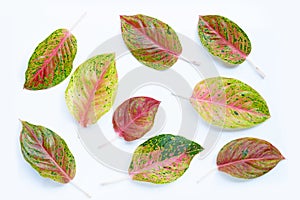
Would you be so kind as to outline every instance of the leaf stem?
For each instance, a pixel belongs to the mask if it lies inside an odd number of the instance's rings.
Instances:
[[[127,176],[122,176],[124,177],[121,177],[117,179],[106,181],[99,184],[102,186],[104,186],[117,183],[127,180],[128,180],[131,178]]]
[[[106,146],[106,145],[111,143],[115,141],[119,138],[117,135],[116,137],[110,140],[105,143],[98,146],[98,149],[100,149]]]
[[[181,56],[179,58],[184,61],[192,65],[198,66],[198,67],[202,65],[198,62],[196,61],[191,61]]]
[[[211,169],[198,179],[196,183],[198,184],[208,176],[212,173],[214,172],[219,168],[216,167]]]
[[[247,59],[246,59],[250,65],[254,68],[259,75],[264,79],[266,76],[264,72],[250,59],[247,57]]]
[[[87,192],[84,190],[73,181],[71,181],[70,184],[76,188],[78,190],[84,194],[89,198],[91,198],[91,195]]]
[[[85,16],[86,16],[87,12],[86,10],[80,17],[73,25],[72,27],[71,25],[70,32],[73,31],[82,20]]]
[[[174,94],[176,93],[171,92],[172,95],[176,97],[180,98],[184,100],[190,101],[190,99],[186,97],[180,95]]]

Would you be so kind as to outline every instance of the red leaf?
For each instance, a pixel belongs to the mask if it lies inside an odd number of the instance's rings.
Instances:
[[[121,137],[122,137],[127,141],[132,141],[140,138],[143,136],[152,128],[155,116],[160,103],[161,102],[149,97],[134,97],[129,99],[124,102],[115,110],[112,121],[114,128],[115,132]]]
[[[21,132],[20,139],[22,153],[25,159],[42,177],[49,178],[60,183],[67,183],[71,181],[74,177],[76,172],[76,166],[74,157],[68,147],[64,140],[58,135],[51,130],[42,126],[34,125],[24,121],[22,121],[23,128]]]
[[[169,25],[157,19],[145,15],[137,14],[139,15],[128,16],[120,15],[121,22],[122,36],[125,43],[132,54],[138,61],[144,64],[149,67],[159,70],[165,70],[174,65],[182,52],[182,48],[180,42],[176,33]]]
[[[260,139],[247,137],[234,140],[225,145],[220,151],[217,158],[217,165],[219,170],[229,174],[235,177],[249,179],[258,177],[268,172],[276,166],[284,158],[281,154],[278,149],[268,142]]]

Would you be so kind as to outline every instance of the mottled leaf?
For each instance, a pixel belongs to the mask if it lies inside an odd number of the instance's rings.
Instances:
[[[190,101],[195,109],[205,121],[213,125],[226,128],[249,128],[261,123],[270,118],[269,110],[266,102],[258,92],[245,83],[236,79],[220,77],[216,77],[212,78],[209,78],[198,83],[195,87]]]
[[[194,156],[203,150],[203,149],[200,145],[181,136],[176,136],[169,134],[162,134],[151,138],[139,146],[138,146],[133,155],[131,163],[128,171],[130,176],[134,180],[147,182],[151,182],[157,184],[163,184],[172,182],[176,180],[183,175],[188,168],[190,163]]]
[[[71,181],[74,177],[76,172],[76,167],[75,160],[72,154],[64,140],[58,135],[49,129],[41,126],[34,125],[24,121],[21,122],[23,126],[20,137],[21,150],[25,160],[43,177],[48,178],[60,183],[67,183]]]
[[[112,121],[115,132],[121,137],[122,137],[127,141],[132,141],[138,139],[142,137],[152,128],[157,110],[160,103],[161,102],[149,97],[134,97],[129,99],[128,99],[121,104],[114,112]]]
[[[149,67],[159,70],[163,70],[167,69],[177,62],[177,60],[182,51],[182,48],[180,42],[176,33],[169,25],[157,19],[145,15],[137,14],[139,15],[127,16],[120,16],[121,22],[121,27],[123,39],[128,48],[134,57],[140,62]]]
[[[255,178],[265,174],[274,168],[284,158],[281,154],[278,149],[268,142],[260,139],[247,137],[234,140],[225,145],[220,151],[217,158],[217,165],[219,170],[231,175],[235,177],[247,179]]]
[[[220,58],[224,61],[231,64],[239,64],[245,61],[246,57],[250,54],[251,50],[251,42],[246,34],[237,24],[225,17],[216,15],[208,15],[204,16],[199,16],[198,29],[199,36],[202,43],[208,50],[211,54]]]
[[[65,92],[65,98],[67,106],[70,112],[73,116],[79,123],[82,127],[96,123],[98,119],[110,110],[114,101],[116,93],[117,88],[118,80],[117,72],[115,64],[115,54],[102,54],[91,58],[80,65],[72,75],[68,86]]]
[[[37,90],[46,89],[54,86],[60,83],[68,77],[72,70],[73,65],[73,61],[75,57],[77,50],[77,42],[75,37],[68,30],[64,29],[59,29],[55,31],[37,46],[29,61],[27,70],[25,74],[26,82],[25,80],[24,88],[30,90]]]

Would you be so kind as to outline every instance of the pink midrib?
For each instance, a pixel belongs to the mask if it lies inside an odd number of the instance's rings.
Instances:
[[[149,108],[149,110],[144,111],[140,113],[128,122],[124,128],[120,126],[117,127],[119,127],[121,131],[126,132],[126,129],[132,124],[139,118],[144,114],[146,113],[154,107],[158,105],[156,104],[160,104],[160,101],[157,102],[159,103],[156,103]]]
[[[56,56],[56,55],[58,51],[62,46],[67,39],[71,34],[69,31],[67,31],[64,36],[59,43],[56,48],[53,49],[49,55],[49,58],[46,59],[41,67],[36,74],[32,77],[31,82],[44,70],[51,61],[54,56]]]
[[[154,168],[156,168],[162,166],[168,166],[174,162],[178,161],[176,160],[180,160],[184,157],[187,156],[185,152],[184,154],[183,154],[178,157],[174,157],[163,161],[157,162],[141,169],[134,171],[132,171],[128,174],[132,177],[137,174],[141,173],[141,172],[150,170]]]
[[[147,35],[146,36],[143,32],[142,33],[140,29],[135,27],[134,24],[133,24],[125,18],[122,16],[120,16],[122,20],[126,21],[129,24],[139,32],[141,33],[147,38],[154,44],[160,47],[160,49],[161,49],[166,52],[171,54],[177,58],[179,57],[180,53],[177,53],[173,51],[171,51],[168,49],[167,49],[159,43]]]
[[[222,38],[223,41],[225,41],[225,43],[240,54],[241,54],[244,59],[248,58],[247,57],[247,55],[239,49],[237,48],[229,42],[220,34],[211,27],[207,21],[202,18],[202,16],[199,16],[205,23],[207,27],[210,27],[208,28],[212,31],[221,38]]]
[[[87,116],[89,112],[89,108],[91,107],[91,103],[92,103],[95,96],[95,94],[103,78],[103,77],[107,70],[109,66],[109,62],[108,61],[105,63],[105,67],[101,74],[100,78],[97,81],[92,91],[90,92],[89,97],[87,101],[85,108],[86,106],[86,108],[84,112],[83,116],[80,121],[80,124],[82,124],[82,126],[86,127],[87,125],[87,120],[88,120]]]
[[[224,168],[228,166],[234,165],[242,163],[254,161],[269,160],[273,160],[277,159],[280,160],[284,159],[284,157],[280,155],[280,156],[276,158],[277,157],[272,156],[260,158],[252,158],[240,160],[235,161],[223,164],[218,165],[218,169]]]
[[[198,102],[202,102],[211,104],[216,105],[227,108],[231,108],[231,109],[240,111],[249,113],[264,117],[269,117],[266,114],[254,112],[249,110],[244,109],[232,106],[233,105],[224,104],[217,102],[206,100],[196,98],[192,97],[191,96],[191,100],[194,100]]]
[[[55,160],[51,155],[39,141],[32,129],[29,127],[28,127],[26,123],[23,123],[26,128],[31,134],[34,139],[39,145],[44,152],[44,153],[48,155],[49,158],[58,170],[60,171],[64,178],[66,178],[68,181],[69,182],[73,179],[59,166]]]

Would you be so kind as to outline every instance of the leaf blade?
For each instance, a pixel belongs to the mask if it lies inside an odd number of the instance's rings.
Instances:
[[[77,41],[75,37],[66,29],[58,29],[52,33],[44,40],[37,46],[29,61],[27,71],[26,69],[24,88],[30,90],[36,90],[47,89],[56,86],[68,77],[72,70],[73,65],[73,61],[76,55],[77,51]]]
[[[219,170],[228,174],[235,177],[240,178],[249,179],[258,177],[263,175],[273,169],[281,160],[285,159],[281,154],[279,150],[270,143],[266,141],[260,139],[254,138],[247,137],[238,139],[232,141],[223,146],[218,155],[217,160],[217,165]]]
[[[194,108],[205,121],[213,125],[229,129],[248,128],[255,126],[265,121],[270,118],[270,113],[266,102],[256,90],[239,80],[231,78],[221,77],[212,77],[204,80],[198,83],[195,87],[192,95],[190,101]]]
[[[137,14],[139,15],[127,16],[124,15],[120,16],[121,22],[121,26],[122,36],[125,43],[128,48],[132,54],[138,61],[147,66],[159,70],[164,70],[169,68],[175,64],[178,58],[182,51],[182,48],[180,42],[176,33],[169,25],[157,19],[145,15]]]
[[[62,183],[67,183],[71,181],[74,177],[76,173],[76,165],[74,157],[68,147],[64,140],[58,135],[51,130],[41,126],[34,125],[24,121],[22,121],[23,128],[21,132],[20,137],[21,150],[24,158],[42,177],[49,178],[57,182]]]
[[[181,136],[176,136],[169,134],[162,134],[151,138],[139,146],[138,146],[133,155],[131,163],[128,170],[129,174],[133,180],[155,183],[156,184],[164,184],[172,182],[176,180],[183,175],[188,168],[191,161],[196,154],[197,154],[204,149],[200,145]]]
[[[152,128],[157,110],[160,103],[161,102],[149,97],[145,97],[141,96],[142,97],[135,97],[128,99],[121,104],[114,112],[112,121],[115,132],[121,137],[122,137],[127,141],[132,141],[138,139],[142,137]]]
[[[199,16],[198,27],[198,32],[201,42],[208,50],[211,54],[218,57],[224,61],[230,64],[239,64],[243,63],[251,51],[251,43],[247,35],[236,23],[225,17],[217,15],[208,15],[204,16]]]
[[[86,61],[79,66],[73,74],[71,78],[68,86],[65,92],[65,98],[67,106],[70,112],[73,116],[79,123],[83,127],[96,123],[104,114],[110,110],[114,101],[116,93],[118,83],[118,79],[117,72],[115,64],[115,56],[112,52],[111,54],[103,54],[95,56]]]

